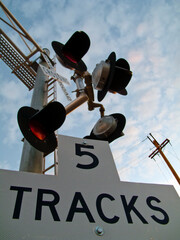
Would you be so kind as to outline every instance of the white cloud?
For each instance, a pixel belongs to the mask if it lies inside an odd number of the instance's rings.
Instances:
[[[19,98],[24,98],[25,94],[24,95],[23,93],[22,90],[22,86],[21,88],[20,84],[15,83],[15,81],[10,81],[8,82],[4,82],[1,84],[0,95],[4,98],[9,101],[13,101],[18,99]],[[22,97],[22,93],[23,95],[23,96]]]
[[[5,169],[9,170],[11,167],[9,162],[7,161],[1,161],[0,164],[0,169]]]
[[[137,115],[138,119],[142,122],[152,118],[155,117],[160,106],[159,104],[160,104],[161,93],[160,89],[154,87],[154,88],[151,89],[145,92],[139,99],[136,104],[137,104],[133,109],[134,113]]]
[[[24,92],[25,87],[19,82],[15,82],[15,80],[13,81],[3,81],[1,84],[0,95],[1,103],[0,107],[1,119],[1,124],[3,133],[2,136],[2,140],[3,144],[9,145],[17,143],[16,142],[18,136],[20,139],[20,133],[17,122],[17,114],[18,108],[20,108],[23,104],[25,105],[29,105],[29,94],[28,90]]]
[[[142,64],[144,60],[144,54],[142,50],[131,50],[133,51],[129,52],[128,56],[128,60],[132,63],[131,64],[135,65],[140,64]]]
[[[32,1],[27,1],[21,2],[23,1],[19,1],[17,2],[16,0],[16,4],[18,4],[22,7],[19,9],[25,18],[29,18],[31,19],[35,17],[39,14],[40,14],[42,9],[43,9],[44,5],[45,5],[43,0],[30,0]]]
[[[148,31],[148,26],[146,22],[144,22],[140,23],[137,27],[137,35],[138,37],[142,37],[146,35]]]

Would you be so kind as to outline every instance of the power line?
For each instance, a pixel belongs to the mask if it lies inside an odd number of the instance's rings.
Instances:
[[[130,165],[128,162],[127,164],[123,166],[122,170],[119,171],[121,172],[126,171],[130,168],[132,168],[135,164],[140,162],[146,158],[148,157],[146,155],[144,158],[140,158],[145,155],[149,152],[149,150],[145,152],[146,153],[141,154],[139,158],[137,160],[133,161],[131,161]],[[126,167],[127,166],[129,167]]]
[[[125,152],[122,154],[125,154],[130,151],[137,146],[146,140],[147,140],[147,136],[146,138],[139,142],[135,144]],[[118,155],[114,160],[120,159],[118,158],[122,155]]]
[[[142,160],[143,160],[147,157],[141,158],[146,154],[151,150],[149,150],[139,156],[137,160],[133,161],[132,160],[130,164],[129,162],[127,163],[126,163],[120,171],[120,175],[121,174],[129,169],[133,167],[135,167],[136,164],[142,162]],[[126,153],[130,151],[135,147],[145,141],[148,138],[146,138],[144,139],[138,143],[136,144],[125,152]],[[163,175],[167,182],[168,182],[168,180],[165,174],[162,170],[158,164],[156,160],[155,161],[159,169]],[[118,155],[115,160],[116,160],[120,157]],[[168,170],[166,165],[165,167],[166,171]],[[166,144],[162,145],[165,146],[165,145]],[[163,163],[165,166],[164,162]],[[162,153],[162,150],[161,151]],[[169,172],[168,173],[169,175]]]
[[[154,161],[157,165],[160,171],[166,180],[168,183],[169,181],[162,169],[160,167],[157,161],[155,159]],[[163,163],[164,163],[164,162],[163,161]]]
[[[169,142],[170,145],[175,155],[174,155],[171,153],[180,163],[180,159],[174,149],[174,147],[173,147],[171,142]]]

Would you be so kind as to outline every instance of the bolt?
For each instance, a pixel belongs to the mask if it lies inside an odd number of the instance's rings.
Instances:
[[[95,232],[98,236],[102,236],[104,233],[104,231],[102,227],[98,226],[95,228]]]

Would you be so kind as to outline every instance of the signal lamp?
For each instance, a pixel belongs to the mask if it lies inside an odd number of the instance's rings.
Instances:
[[[66,111],[64,107],[61,103],[57,102],[54,102],[50,103],[41,110],[39,111],[31,107],[23,107],[19,109],[18,114],[18,123],[21,131],[27,141],[34,147],[40,151],[45,153],[46,155],[54,151],[57,146],[57,142],[56,137],[54,131],[58,129],[63,123],[65,121],[66,115]]]
[[[90,46],[90,40],[88,36],[85,32],[81,31],[76,31],[66,43],[67,44],[63,44],[59,42],[55,41],[52,42],[52,46],[54,50],[56,53],[57,58],[62,65],[73,70],[78,70],[83,72],[87,70],[87,68],[84,62],[81,60],[82,58],[87,52]]]
[[[132,76],[132,72],[130,71],[130,67],[128,62],[125,59],[121,58],[116,61],[116,53],[112,52],[106,61],[102,61],[98,64],[96,66],[92,74],[92,80],[94,87],[94,88],[98,90],[98,101],[102,101],[108,91],[112,93],[118,93],[123,95],[127,95],[127,90],[125,89],[129,82]]]
[[[117,114],[112,114],[108,116],[103,116],[105,117],[100,118],[93,128],[89,136],[85,136],[84,138],[86,139],[90,139],[107,141],[110,143],[116,139],[124,135],[124,133],[122,132],[125,126],[126,122],[125,116],[121,114],[115,113]]]

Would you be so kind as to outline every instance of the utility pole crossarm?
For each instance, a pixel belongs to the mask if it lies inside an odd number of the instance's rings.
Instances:
[[[159,150],[160,149],[161,149],[166,146],[167,143],[169,143],[169,139],[164,140],[166,141],[162,141],[164,142],[160,144],[162,145],[158,145],[160,146],[156,148],[149,156],[151,159],[156,155],[158,154]],[[153,141],[152,142],[153,144]]]

